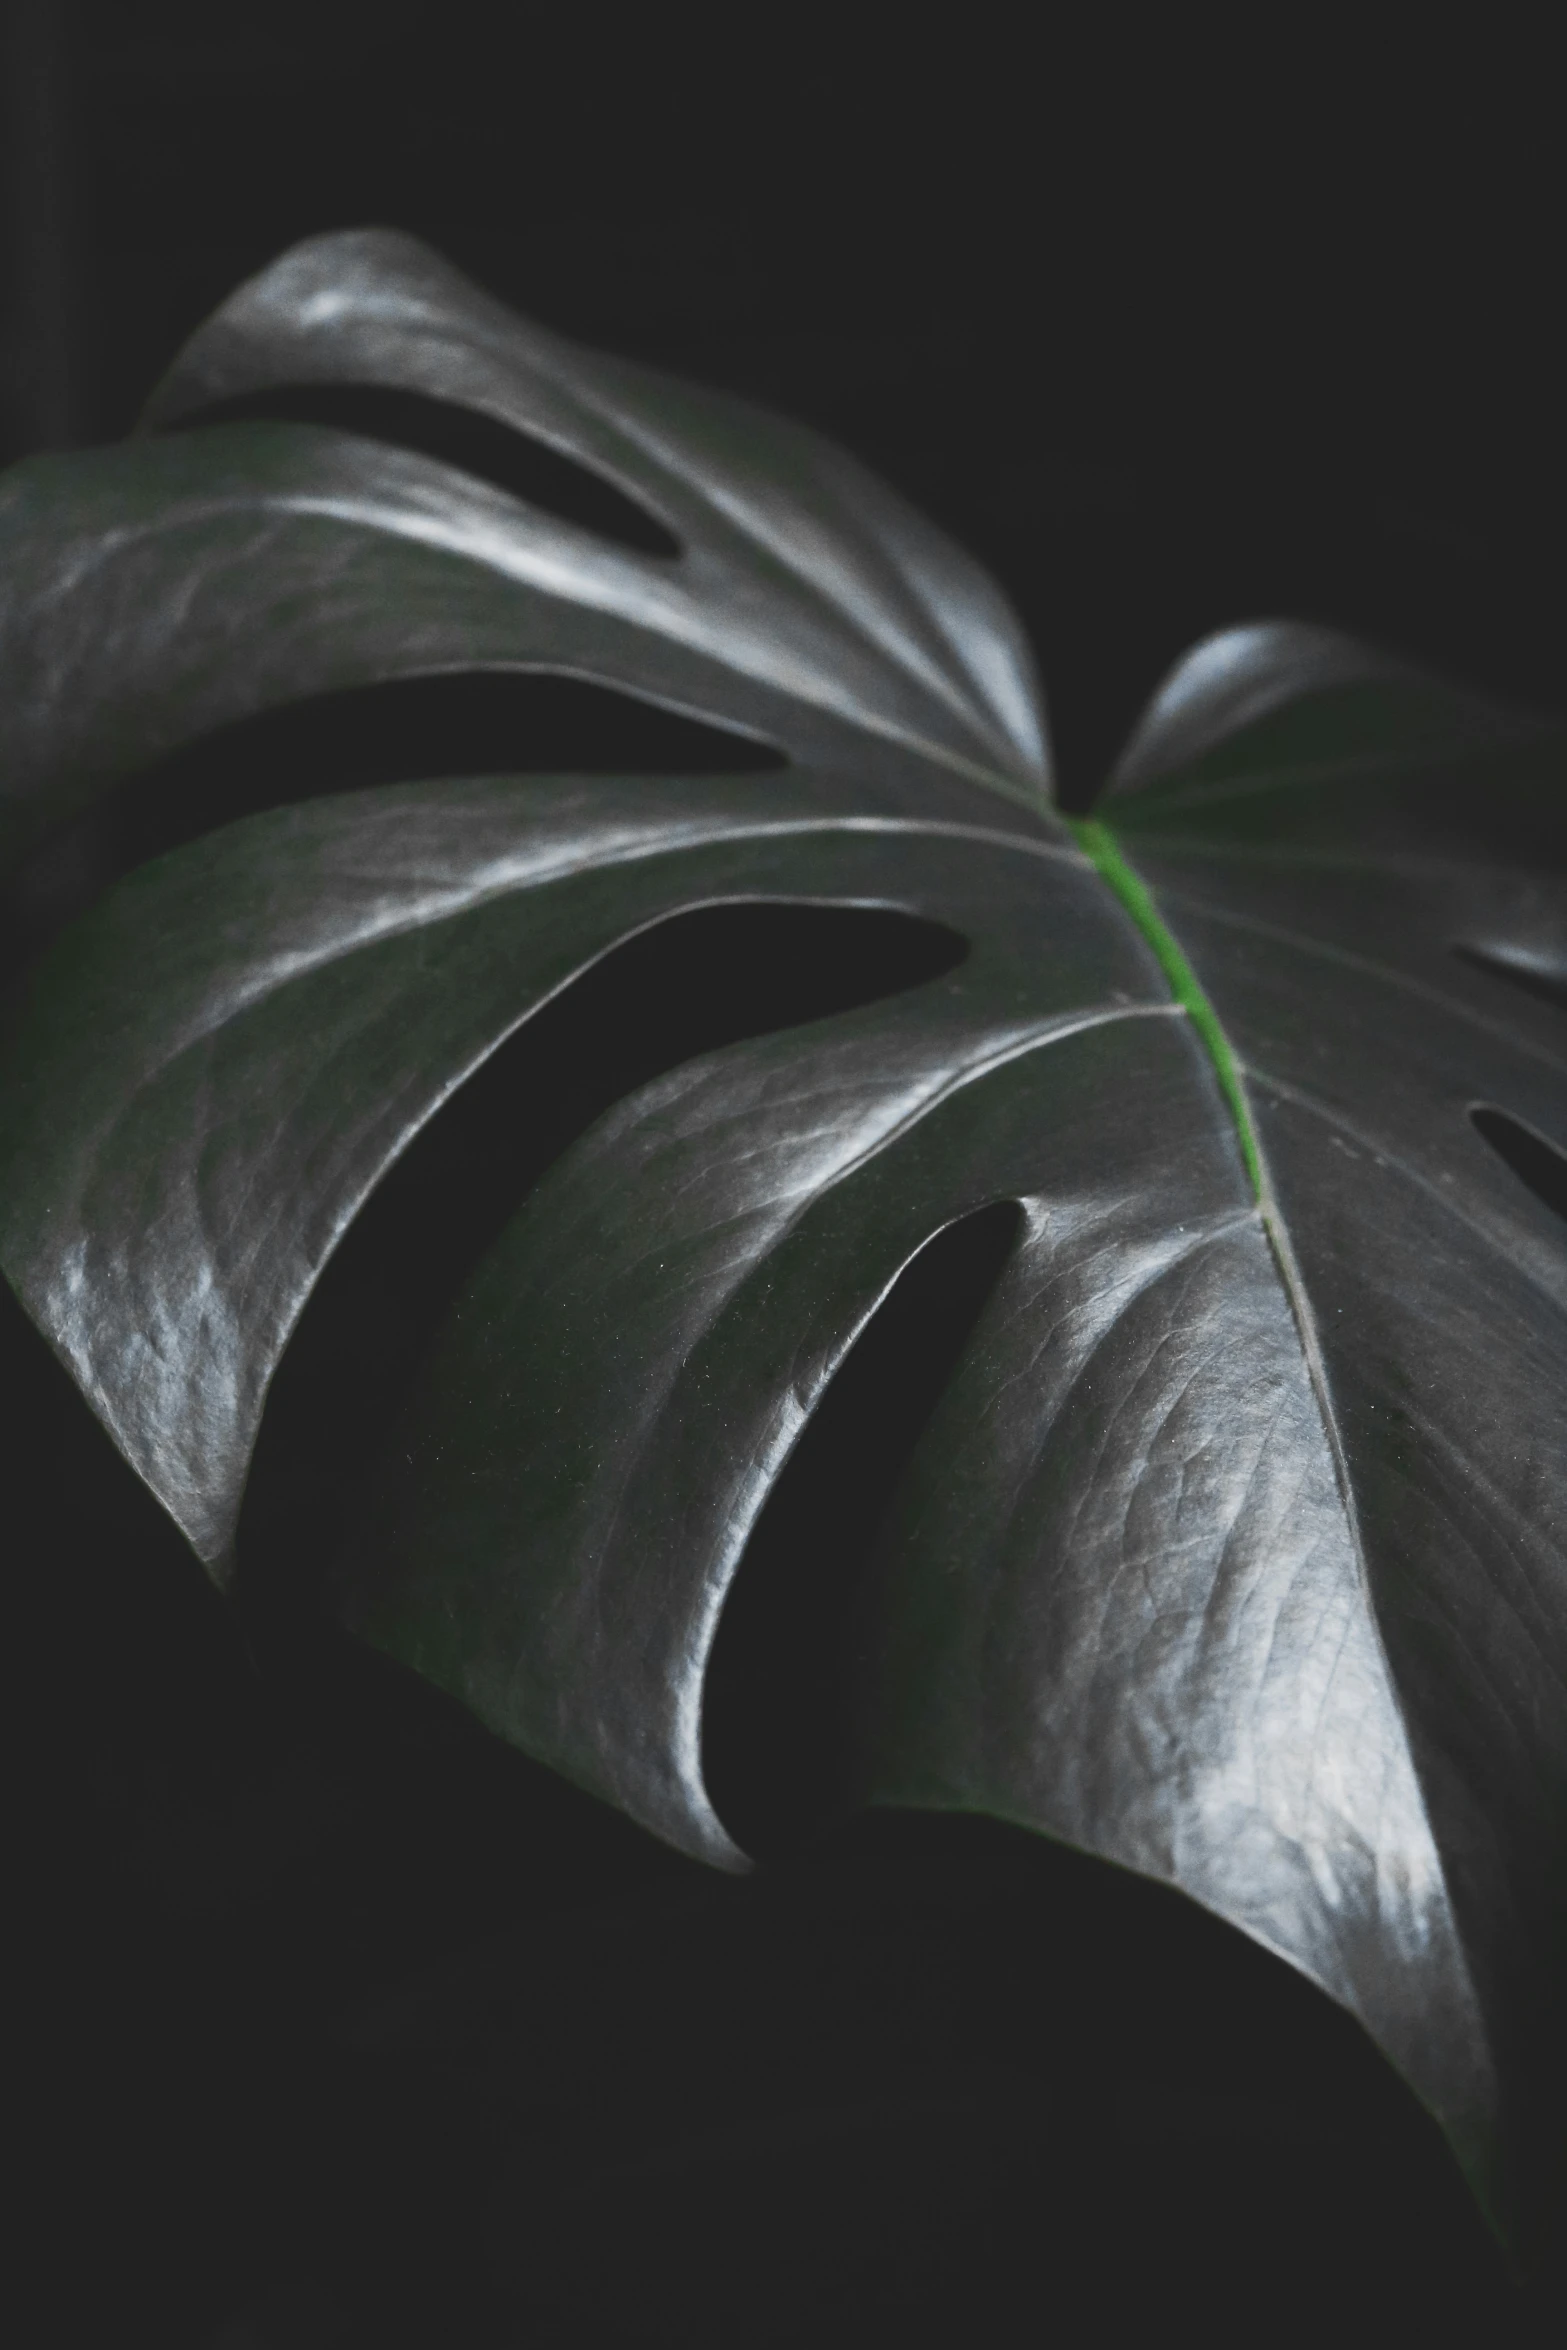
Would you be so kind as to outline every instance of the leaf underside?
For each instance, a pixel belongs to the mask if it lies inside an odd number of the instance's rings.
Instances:
[[[1324,631],[1271,623],[1210,640],[1162,688],[1088,827],[1053,813],[1040,708],[1020,630],[983,574],[850,460],[793,426],[567,344],[510,316],[408,239],[368,231],[311,240],[236,294],[183,353],[130,444],[17,468],[0,489],[0,653],[9,729],[0,829],[17,934],[39,942],[8,1001],[0,1258],[92,1408],[214,1574],[227,1583],[268,1388],[329,1259],[393,1167],[512,1049],[603,985],[609,1069],[623,959],[699,918],[780,943],[771,1011],[732,1002],[724,948],[698,986],[714,1022],[556,1130],[525,1086],[511,1115],[540,1134],[522,1194],[475,1240],[333,1566],[343,1618],[520,1745],[694,1855],[746,1865],[703,1775],[703,1692],[727,1595],[803,1429],[895,1287],[939,1234],[1012,1202],[1012,1242],[884,1514],[856,1606],[853,1773],[865,1801],[995,1813],[1178,1886],[1300,1967],[1359,2016],[1444,2125],[1487,2203],[1521,2243],[1539,2225],[1567,2059],[1550,1991],[1564,1952],[1567,1258],[1559,1176],[1567,1146],[1563,741],[1551,728],[1483,706]],[[459,677],[568,679],[626,714],[619,769],[555,731],[493,767],[409,774],[410,750],[305,784],[292,755],[225,797],[247,726]],[[873,964],[899,918],[953,947],[830,1001],[787,965],[785,909],[862,924]],[[214,743],[171,818],[144,825],[160,775]],[[685,770],[637,744],[678,721],[712,750]]]

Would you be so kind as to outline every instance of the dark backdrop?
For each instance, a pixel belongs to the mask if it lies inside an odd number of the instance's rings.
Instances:
[[[841,1829],[749,1886],[717,1882],[470,1732],[435,1701],[297,1626],[236,1628],[13,1316],[12,1583],[29,1857],[17,1881],[19,1936],[33,1962],[21,2036],[41,2086],[22,2109],[55,2338],[242,2344],[1018,2339],[1205,2322],[1282,2340],[1326,2309],[1339,2331],[1502,2340],[1529,2324],[1426,2121],[1350,2024],[1268,1958],[1176,1899],[997,1827],[893,1820]],[[1015,598],[1039,648],[1065,792],[1084,800],[1166,664],[1208,628],[1275,612],[1335,622],[1528,702],[1564,710],[1554,182],[1534,100],[1542,59],[1385,47],[1296,18],[1263,47],[1096,12],[1092,39],[1064,21],[966,11],[857,45],[843,24],[735,11],[700,30],[578,7],[568,19],[460,4],[12,0],[6,21],[4,456],[118,435],[178,341],[234,282],[302,233],[376,219],[419,232],[501,295],[568,332],[764,399],[838,435],[988,561]]]

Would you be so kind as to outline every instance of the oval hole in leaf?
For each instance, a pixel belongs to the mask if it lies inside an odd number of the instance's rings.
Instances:
[[[663,919],[608,953],[519,1028],[446,1103],[378,1186],[325,1268],[272,1383],[237,1540],[243,1583],[273,1601],[314,1591],[352,1522],[353,1492],[372,1465],[456,1296],[545,1169],[610,1105],[681,1062],[731,1043],[851,1009],[940,978],[966,957],[967,941],[945,926],[895,909],[752,901],[706,906]]]
[[[1471,1121],[1482,1137],[1543,1205],[1559,1217],[1567,1221],[1567,1154],[1505,1111],[1491,1105],[1480,1105],[1470,1110]]]
[[[780,771],[788,762],[774,746],[588,680],[544,671],[451,671],[388,681],[294,701],[209,732],[128,777],[76,824],[51,836],[0,892],[0,973],[18,970],[117,879],[137,866],[242,816],[335,793],[425,779],[499,774],[744,775]]]
[[[1514,950],[1478,947],[1461,942],[1451,949],[1454,957],[1470,966],[1554,1005],[1567,1009],[1567,967],[1553,967],[1542,959]]]
[[[475,409],[409,390],[371,384],[323,383],[278,386],[213,403],[180,418],[171,429],[184,430],[234,422],[264,421],[318,424],[424,455],[629,551],[668,560],[682,553],[680,542],[661,521],[602,474],[532,434]]]
[[[848,1807],[853,1776],[853,1706],[859,1679],[866,1588],[878,1540],[908,1461],[960,1358],[1016,1240],[1022,1209],[1004,1201],[959,1219],[926,1244],[901,1273],[832,1379],[762,1509],[725,1600],[703,1690],[702,1767],[709,1796],[732,1837],[753,1857],[766,1860],[798,1846]]]

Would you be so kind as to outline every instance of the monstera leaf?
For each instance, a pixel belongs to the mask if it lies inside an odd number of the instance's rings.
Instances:
[[[1559,1997],[1567,1804],[1567,1466],[1559,1420],[1567,1353],[1567,805],[1562,738],[1314,628],[1248,626],[1202,645],[1161,689],[1090,821],[1054,811],[1040,710],[1020,629],[977,568],[844,455],[774,418],[574,347],[509,315],[411,240],[377,231],[311,240],[245,287],[193,338],[128,445],[19,468],[4,491],[5,832],[19,972],[4,1049],[4,1267],[91,1407],[218,1580],[227,1583],[269,1383],[338,1244],[502,1057],[598,990],[595,1070],[565,1108],[517,1083],[528,1178],[469,1256],[332,1574],[345,1620],[515,1742],[695,1856],[746,1865],[706,1768],[703,1686],[748,1547],[837,1373],[922,1264],[955,1247],[983,1272],[961,1344],[883,1519],[853,1636],[853,1770],[865,1801],[997,1814],[1179,1887],[1296,1965],[1359,2017],[1444,2125],[1483,2198],[1522,2239],[1539,2220],[1564,2079]],[[395,697],[450,679],[533,684],[542,752],[443,775],[438,706]],[[343,746],[374,695],[408,723],[391,769],[303,772],[290,712]],[[679,934],[697,1017],[672,1065],[624,1050]],[[620,755],[605,707],[664,724],[662,753]],[[850,931],[864,946],[852,987],[826,970]]]

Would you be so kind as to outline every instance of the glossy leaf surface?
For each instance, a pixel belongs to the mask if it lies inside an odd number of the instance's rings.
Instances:
[[[1552,1173],[1567,1149],[1563,743],[1317,630],[1238,629],[1189,656],[1156,701],[1091,825],[1057,818],[1022,636],[984,576],[883,488],[809,434],[524,327],[408,240],[374,232],[311,241],[239,293],[183,354],[131,445],[18,470],[4,492],[5,842],[25,897],[73,842],[76,914],[16,988],[3,1057],[5,1270],[109,1432],[223,1581],[270,1384],[322,1272],[370,1195],[476,1071],[642,940],[721,907],[831,909],[868,927],[864,981],[838,999],[789,992],[637,1081],[552,1152],[453,1300],[337,1570],[347,1620],[513,1740],[695,1855],[744,1865],[704,1774],[703,1697],[727,1597],[804,1429],[901,1279],[964,1220],[1010,1202],[1013,1237],[893,1493],[856,1606],[853,1744],[865,1798],[1008,1817],[1178,1886],[1295,1963],[1360,2016],[1434,2111],[1497,2209],[1536,2205],[1563,2065],[1548,1989],[1563,1952],[1567,1233]],[[723,730],[701,771],[458,773],[302,797],[287,773],[236,821],[218,781],[165,852],[116,881],[103,842],[171,756],[285,705],[458,670],[557,673]],[[891,914],[934,943],[924,963],[884,960]]]

